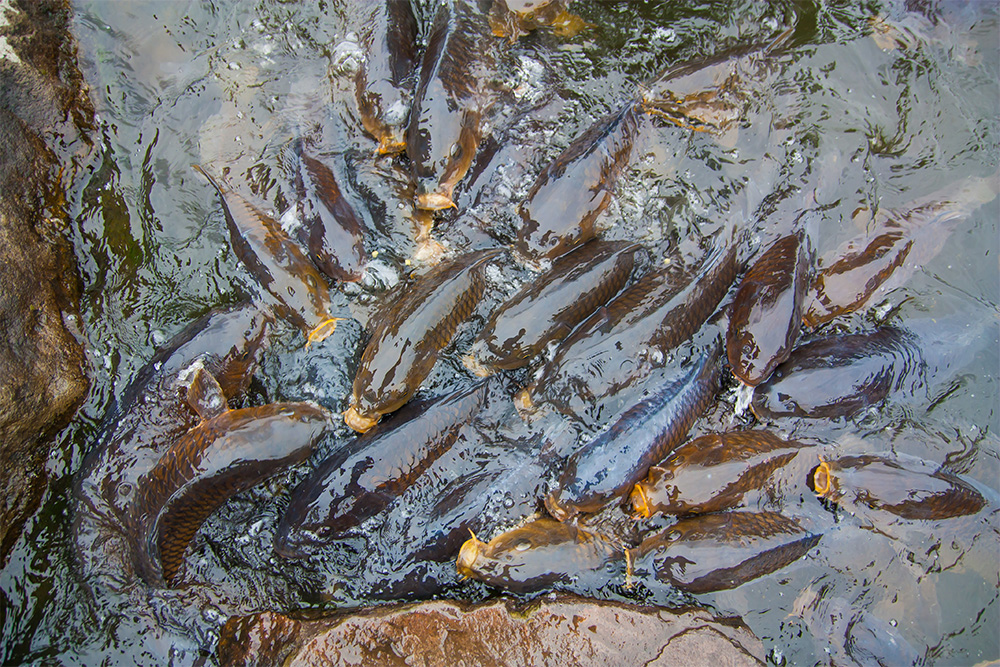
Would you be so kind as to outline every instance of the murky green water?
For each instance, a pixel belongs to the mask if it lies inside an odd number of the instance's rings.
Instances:
[[[285,156],[292,141],[306,135],[354,169],[352,181],[370,204],[375,259],[364,282],[339,292],[337,305],[360,304],[359,315],[405,273],[415,245],[406,207],[397,205],[407,176],[391,163],[366,160],[374,144],[362,134],[351,94],[353,14],[337,2],[74,2],[81,64],[99,114],[98,156],[73,182],[74,244],[85,287],[83,309],[93,384],[87,402],[57,442],[48,494],[0,578],[0,662],[53,664],[190,663],[210,644],[225,614],[314,605],[331,580],[274,562],[267,539],[298,470],[232,503],[209,521],[193,559],[226,590],[249,585],[245,602],[231,606],[225,594],[199,598],[186,616],[168,611],[185,597],[151,597],[171,629],[164,637],[149,639],[144,618],[111,599],[94,599],[79,578],[72,532],[73,477],[96,442],[105,413],[153,351],[193,319],[215,307],[255,297],[259,290],[233,254],[217,197],[190,166],[200,163],[279,215],[293,202]],[[654,252],[694,256],[699,240],[735,227],[755,229],[755,240],[766,246],[806,207],[815,209],[815,242],[820,255],[859,233],[851,216],[858,207],[906,208],[912,202],[970,177],[996,177],[1000,136],[1000,26],[995,2],[923,3],[912,13],[903,3],[630,3],[579,1],[575,8],[594,28],[570,40],[540,33],[512,47],[493,83],[507,93],[491,123],[498,156],[457,200],[463,214],[446,216],[435,235],[456,250],[510,241],[515,229],[515,205],[540,169],[578,134],[664,67],[701,59],[737,43],[765,42],[783,26],[795,26],[789,50],[741,62],[736,86],[746,90],[739,119],[721,138],[667,125],[650,130],[603,219],[609,238],[637,238]],[[969,521],[897,525],[889,533],[858,530],[845,520],[802,561],[737,589],[698,598],[721,612],[740,615],[764,641],[772,661],[807,665],[849,662],[842,648],[850,635],[856,661],[880,641],[887,664],[913,654],[930,664],[971,664],[1000,657],[997,493],[1000,488],[998,201],[993,200],[938,234],[908,281],[833,327],[848,330],[885,319],[947,344],[927,347],[933,362],[950,366],[929,400],[902,402],[846,422],[782,421],[784,433],[833,443],[845,452],[892,452],[942,463],[990,493],[994,510]],[[362,334],[362,324],[347,322],[333,339],[305,353],[299,332],[287,326],[269,353],[252,391],[258,399],[310,399],[343,410]],[[458,344],[426,384],[430,391],[461,383]],[[697,425],[695,433],[740,424],[728,395]],[[497,297],[525,275],[512,269],[492,277]],[[362,605],[371,601],[334,591],[331,604]],[[450,594],[478,599],[490,591],[471,584]],[[910,645],[912,653],[883,648],[888,637]]]

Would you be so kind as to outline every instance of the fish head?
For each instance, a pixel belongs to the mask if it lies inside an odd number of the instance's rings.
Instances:
[[[572,554],[577,548],[581,540],[588,541],[590,537],[572,525],[563,523],[547,518],[541,518],[515,529],[500,534],[488,543],[482,542],[474,536],[462,546],[457,563],[459,573],[465,576],[475,578],[492,585],[515,591],[529,591],[549,586],[575,574],[574,558]]]

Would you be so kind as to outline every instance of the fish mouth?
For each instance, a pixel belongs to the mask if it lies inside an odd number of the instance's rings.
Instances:
[[[379,156],[394,155],[403,152],[406,148],[406,143],[404,139],[396,133],[392,132],[387,132],[379,138],[379,145],[375,152]]]
[[[829,497],[833,484],[832,471],[827,461],[821,459],[819,464],[813,471],[810,477],[813,489],[817,496],[822,497]]]
[[[478,558],[487,545],[481,541],[472,532],[472,537],[463,543],[456,561],[456,567],[459,575],[466,578],[471,578],[475,577],[475,571],[474,567]]]
[[[374,417],[370,417],[363,415],[357,410],[356,406],[351,406],[344,413],[344,420],[347,425],[355,431],[360,433],[364,433],[371,429],[380,420],[380,415],[375,415]]]
[[[476,376],[484,378],[494,374],[494,369],[480,361],[476,355],[470,352],[462,357],[462,362],[465,367]]]
[[[565,522],[573,518],[578,512],[575,508],[571,507],[567,508],[559,504],[559,490],[554,490],[545,497],[544,502],[546,508],[552,517],[561,522]]]
[[[451,208],[457,208],[457,204],[451,199],[451,193],[429,192],[431,193],[421,193],[416,196],[416,204],[418,208],[425,210],[436,211]]]
[[[648,497],[641,482],[636,483],[630,496],[630,500],[637,519],[648,519],[652,515]]]

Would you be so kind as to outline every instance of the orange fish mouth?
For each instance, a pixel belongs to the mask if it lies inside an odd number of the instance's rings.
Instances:
[[[630,496],[630,500],[632,504],[637,519],[648,519],[652,514],[648,497],[641,482],[636,483]]]
[[[828,463],[821,459],[819,465],[814,469],[812,478],[814,491],[818,496],[823,497],[827,496],[830,492],[832,488],[832,472]]]
[[[358,432],[363,433],[371,429],[380,420],[380,414],[373,417],[362,415],[355,406],[351,406],[344,413],[344,421],[349,427]]]
[[[471,578],[475,576],[474,566],[482,551],[487,545],[476,537],[475,533],[470,530],[471,538],[464,543],[461,548],[456,563],[456,567],[459,575],[464,578]]]

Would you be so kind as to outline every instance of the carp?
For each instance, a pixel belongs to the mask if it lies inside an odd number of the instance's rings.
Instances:
[[[362,234],[363,224],[354,204],[347,199],[331,169],[324,163],[306,153],[300,140],[295,146],[297,162],[295,174],[295,186],[300,199],[297,205],[300,223],[297,230],[297,240],[308,249],[310,259],[330,278],[337,281],[352,282],[360,279],[367,260]]]
[[[468,368],[478,375],[485,376],[502,369],[508,370],[524,366],[550,343],[565,338],[582,321],[607,302],[625,286],[635,267],[636,261],[645,251],[636,244],[594,241],[583,246],[556,261],[548,272],[538,277],[500,307],[490,318],[463,361]]]
[[[455,260],[439,264],[412,284],[401,297],[389,305],[363,353],[355,378],[350,406],[344,415],[345,421],[354,430],[363,432],[375,425],[381,416],[399,408],[410,399],[433,368],[440,350],[448,344],[457,329],[471,314],[486,286],[480,272],[484,264],[499,254],[501,250],[483,250],[467,254]]]
[[[885,512],[910,520],[940,520],[978,513],[987,503],[977,490],[957,476],[942,470],[912,470],[895,460],[869,455],[844,457],[834,460],[821,462],[812,472],[811,485],[817,495],[834,503],[853,513],[871,514],[870,510]]]
[[[901,329],[884,327],[873,332],[831,336],[814,340],[795,349],[786,361],[779,365],[767,381],[757,386],[751,401],[751,408],[758,417],[765,418],[792,416],[815,418],[851,417],[866,408],[880,403],[893,393],[903,392],[911,395],[924,384],[924,362],[913,336]]]
[[[440,4],[432,25],[422,63],[406,136],[407,154],[412,162],[413,178],[416,184],[415,202],[419,209],[436,210],[454,207],[453,190],[471,166],[481,140],[483,116],[491,104],[492,96],[483,82],[495,70],[495,50],[485,16],[472,0],[449,0]]]
[[[650,392],[649,396],[627,411],[605,431],[575,452],[566,462],[558,483],[545,498],[545,504],[551,516],[563,522],[582,512],[594,512],[609,500],[626,492],[657,462],[661,460],[683,440],[693,423],[700,417],[719,388],[718,346],[714,344],[688,368],[679,374],[671,374]]]
[[[331,301],[327,285],[320,273],[276,221],[231,189],[215,179],[199,166],[194,168],[207,178],[221,198],[234,252],[254,278],[276,300],[276,311],[304,331],[308,343],[320,342],[333,333],[340,318],[330,316]]]
[[[523,222],[514,245],[515,252],[527,263],[537,263],[541,260],[556,258],[597,235],[596,220],[610,203],[619,176],[629,162],[642,115],[633,99],[599,121],[576,139],[540,173],[518,211]]]
[[[324,460],[292,494],[291,501],[276,530],[275,551],[285,557],[304,556],[303,547],[328,542],[382,511],[420,476],[427,468],[453,445],[461,428],[482,406],[490,383],[483,381],[453,394],[435,399],[408,403],[385,428],[380,424]]]
[[[406,148],[405,135],[410,109],[410,97],[414,82],[417,59],[417,38],[418,28],[410,0],[381,0],[371,3],[367,21],[363,23],[361,38],[365,59],[355,78],[355,96],[364,129],[379,142],[377,153],[381,155],[399,153]]]
[[[650,468],[647,477],[636,484],[629,498],[634,512],[640,518],[648,518],[659,512],[671,514],[699,514],[734,509],[742,504],[746,495],[763,488],[775,471],[784,466],[798,454],[803,445],[795,441],[785,440],[767,431],[757,430],[705,435],[690,441],[676,450],[661,464]]]
[[[785,567],[804,555],[819,542],[821,535],[808,532],[796,521],[773,512],[736,511],[702,515],[682,520],[658,534],[648,537],[636,548],[629,550],[629,560],[636,575],[652,576],[681,590],[696,594],[731,589]]]
[[[183,570],[183,557],[189,543],[203,522],[230,497],[257,484],[288,466],[305,460],[317,439],[330,425],[330,414],[312,403],[277,403],[259,407],[225,411],[199,424],[180,437],[163,455],[154,467],[139,480],[131,518],[139,543],[141,573],[149,584],[174,587],[178,582]]]
[[[729,325],[726,345],[727,355],[733,374],[745,384],[754,386],[767,379],[775,367],[788,357],[798,336],[801,324],[804,298],[811,279],[813,257],[804,233],[800,231],[779,239],[762,254],[746,273],[741,281],[730,309]]]
[[[539,518],[524,525],[498,535],[487,543],[481,541],[474,535],[462,545],[456,563],[459,575],[480,580],[488,584],[520,593],[526,593],[560,584],[569,584],[582,573],[602,570],[605,566],[624,560],[625,548],[616,541],[586,530],[574,524],[560,522],[547,518]]]

